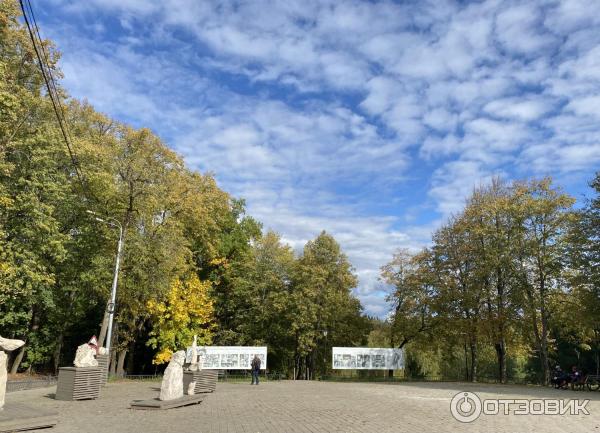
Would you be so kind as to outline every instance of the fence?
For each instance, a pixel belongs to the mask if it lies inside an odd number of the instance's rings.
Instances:
[[[463,376],[452,377],[450,376],[434,376],[412,377],[402,377],[372,376],[364,375],[366,376],[354,375],[347,376],[335,375],[323,375],[318,379],[323,381],[346,382],[466,382]],[[540,383],[531,380],[516,378],[508,378],[505,383],[519,385],[536,385]],[[478,376],[477,383],[483,383],[492,384],[499,383],[498,378],[491,376]]]
[[[240,372],[230,373],[225,370],[220,370],[218,376],[218,382],[236,382],[251,381],[251,372]],[[162,380],[162,375],[158,374],[150,375],[133,375],[127,374],[121,377],[110,376],[109,381],[121,379],[145,381],[155,381]],[[277,372],[273,372],[269,373],[261,373],[260,379],[265,380],[272,381],[286,379],[284,374]]]
[[[456,378],[437,376],[429,376],[418,378],[370,376],[362,376],[354,375],[350,376],[324,375],[318,379],[323,381],[342,382],[463,382],[464,378]],[[40,388],[53,386],[57,384],[57,376],[47,376],[18,380],[9,380],[7,383],[7,392],[12,392]],[[218,382],[243,382],[251,380],[251,372],[239,372],[231,373],[221,370],[218,376]],[[125,375],[120,378],[113,376],[109,376],[109,381],[122,379],[140,381],[158,381],[162,380],[162,375],[156,374],[151,375]],[[260,380],[275,381],[286,379],[284,374],[277,372],[261,373]],[[478,383],[498,383],[497,379],[493,377],[478,377]],[[524,385],[533,383],[529,381],[523,380],[508,379],[507,383]]]
[[[42,378],[35,378],[19,380],[8,380],[6,388],[7,392],[12,392],[32,389],[48,387],[53,386],[57,384],[57,376],[47,376]]]

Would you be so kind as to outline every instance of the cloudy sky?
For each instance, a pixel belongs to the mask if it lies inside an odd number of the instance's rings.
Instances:
[[[99,110],[135,126],[149,126],[184,157],[189,167],[214,173],[223,189],[246,199],[248,211],[297,249],[324,229],[336,237],[354,265],[361,282],[356,291],[369,314],[385,315],[384,288],[377,280],[378,271],[397,248],[417,248],[428,243],[432,231],[453,212],[459,210],[473,187],[497,175],[510,179],[549,175],[579,199],[590,192],[586,185],[600,165],[600,14],[597,0],[545,1],[294,1],[269,2],[258,0],[231,2],[184,0],[95,0],[81,1],[51,0],[35,3],[43,36],[54,39],[62,53],[63,84],[74,97],[87,99]]]

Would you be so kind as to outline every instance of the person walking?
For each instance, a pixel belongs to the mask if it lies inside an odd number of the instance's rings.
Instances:
[[[259,383],[259,376],[261,364],[261,362],[260,358],[256,355],[255,355],[251,363],[252,379],[252,385],[256,384],[257,386]]]

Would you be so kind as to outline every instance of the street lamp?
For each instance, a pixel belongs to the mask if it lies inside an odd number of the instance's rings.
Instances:
[[[110,353],[110,348],[112,336],[113,321],[114,317],[116,296],[120,261],[123,243],[123,228],[119,221],[113,218],[104,219],[98,216],[98,214],[90,210],[85,210],[89,214],[94,215],[96,221],[102,222],[112,227],[119,227],[119,236],[113,281],[112,284],[110,300],[107,306],[107,310],[109,314],[108,324],[106,338],[106,348],[108,353]]]

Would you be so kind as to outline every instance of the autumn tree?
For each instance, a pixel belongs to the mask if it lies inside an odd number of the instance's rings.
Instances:
[[[193,272],[186,277],[174,279],[168,293],[164,299],[153,299],[147,302],[148,311],[151,317],[152,330],[149,334],[148,346],[158,350],[154,358],[154,363],[161,364],[168,362],[173,352],[179,349],[189,346],[194,336],[198,337],[197,341],[199,345],[211,345],[215,325],[213,303],[210,297],[210,283],[206,281],[201,281]]]
[[[293,290],[290,295],[291,299],[291,315],[290,328],[294,341],[294,370],[296,377],[314,378],[319,362],[323,363],[325,353],[334,345],[347,346],[356,346],[366,341],[368,331],[366,319],[361,316],[362,307],[352,293],[352,289],[358,284],[350,263],[333,237],[323,231],[319,236],[307,243],[297,263],[293,278]]]
[[[540,362],[542,379],[544,384],[548,383],[550,370],[549,359],[549,324],[552,313],[550,306],[552,298],[558,292],[564,289],[563,271],[566,265],[565,246],[569,223],[572,217],[572,207],[574,199],[557,188],[552,187],[551,179],[547,178],[539,181],[532,181],[519,186],[521,210],[523,217],[523,252],[520,263],[520,274],[525,296],[524,311],[531,327],[535,345]]]

